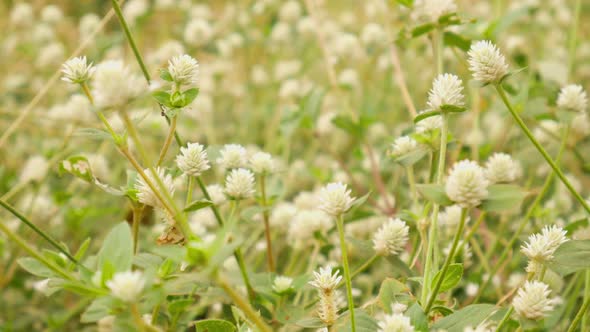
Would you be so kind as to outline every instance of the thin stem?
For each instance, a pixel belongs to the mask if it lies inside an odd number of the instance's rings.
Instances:
[[[49,235],[39,228],[26,217],[20,213],[13,207],[8,203],[1,199],[0,200],[0,205],[3,207],[20,220],[26,225],[50,244],[61,253],[65,255],[72,262],[77,265],[80,265],[78,261],[55,240]]]
[[[418,206],[418,198],[415,181],[413,166],[407,166],[406,169],[407,176],[411,194],[413,207]]]
[[[134,254],[138,254],[139,244],[139,226],[141,222],[144,206],[142,205],[133,205],[132,211],[133,215],[132,222],[132,228],[133,242]]]
[[[192,176],[188,176],[187,185],[187,191],[185,205],[188,206],[192,201],[193,185],[194,179]]]
[[[503,326],[509,319],[514,310],[514,306],[510,306],[508,310],[501,320],[497,326],[495,331],[497,332],[500,331]]]
[[[525,134],[541,154],[546,161],[550,166],[577,201],[581,204],[588,214],[590,214],[590,206],[584,199],[575,189],[556,163],[552,159],[541,145],[535,138],[521,118],[519,114],[514,110],[507,97],[506,94],[501,85],[495,85],[496,89],[504,103]]]
[[[241,309],[249,320],[255,325],[257,326],[260,331],[265,332],[272,332],[271,327],[264,322],[260,316],[254,309],[240,294],[235,291],[233,287],[229,285],[227,281],[223,277],[219,276],[215,279],[219,285],[226,293],[230,297],[237,307]]]
[[[567,332],[574,332],[581,319],[585,316],[585,313],[590,305],[590,298],[585,300],[568,329]]]
[[[87,97],[91,105],[94,105],[94,100],[92,95],[86,82],[81,82],[80,85],[83,91]]]
[[[60,267],[54,264],[48,260],[36,250],[27,244],[25,240],[12,231],[2,222],[0,222],[0,230],[9,238],[13,241],[23,249],[30,255],[59,275],[68,280],[74,281],[76,279],[67,272]]]
[[[432,266],[437,265],[433,256],[436,244],[438,225],[438,217],[440,206],[439,204],[434,204],[433,209],[430,226],[429,227],[428,240],[426,252],[426,258],[424,270],[424,283],[422,295],[422,303],[424,303],[429,293],[429,282],[432,276]],[[448,130],[448,119],[444,111],[441,115],[442,121],[442,125],[440,137],[440,144],[437,171],[436,184],[441,184],[443,178],[445,167],[446,154]]]
[[[571,79],[572,72],[575,64],[575,60],[577,43],[577,32],[581,11],[581,0],[576,0],[574,12],[574,18],[572,21],[569,33],[568,54],[568,59],[567,76]]]
[[[443,281],[444,281],[447,272],[450,265],[453,260],[459,241],[463,233],[464,226],[467,213],[467,209],[463,208],[462,210],[460,222],[457,230],[455,234],[451,248],[442,268],[440,276],[437,281],[425,309],[425,314],[427,315],[432,307],[437,296]]]
[[[590,300],[590,269],[589,269],[585,271],[585,280],[584,293],[584,297],[583,295],[584,302],[586,302]],[[584,332],[588,331],[588,315],[584,315],[582,319],[581,328],[582,332]]]
[[[344,234],[344,222],[342,214],[337,217],[337,226],[340,240],[341,254],[347,293],[349,312],[350,312],[351,328],[352,332],[355,332],[356,330],[354,311],[354,305],[352,293],[352,288],[350,271],[348,263],[348,257],[346,244]]]
[[[234,252],[234,256],[237,262],[244,282],[247,289],[248,295],[250,300],[253,301],[255,298],[255,293],[249,279],[245,262],[241,247],[237,247]],[[237,201],[232,201],[230,214],[228,220],[229,227],[233,228],[237,223],[238,218],[234,218],[239,205],[240,200],[235,200]]]
[[[135,303],[130,306],[130,308],[134,322],[138,330],[139,331],[141,332],[145,331],[145,324],[142,318],[137,305]]]
[[[267,208],[268,204],[266,194],[266,188],[265,181],[266,175],[262,174],[260,177],[260,186],[262,203],[263,211],[263,217],[265,228],[265,232],[267,255],[267,263],[269,272],[273,272],[275,269],[272,246],[270,225],[269,218],[269,212]]]
[[[159,157],[157,164],[157,166],[160,166],[164,160],[170,146],[172,142],[176,128],[177,122],[177,116],[174,116],[171,120],[171,122],[169,128],[168,134],[160,152]]]

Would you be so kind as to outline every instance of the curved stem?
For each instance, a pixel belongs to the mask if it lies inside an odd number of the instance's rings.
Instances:
[[[437,296],[443,281],[450,265],[453,260],[458,244],[463,232],[466,217],[467,213],[467,209],[463,208],[462,210],[460,222],[457,230],[455,234],[451,248],[442,268],[440,276],[437,281],[427,304],[424,311],[427,316],[432,307]]]
[[[344,234],[344,223],[343,216],[339,215],[337,218],[337,226],[339,235],[341,250],[342,261],[347,294],[349,311],[351,324],[351,328],[352,332],[356,331],[355,319],[354,310],[354,303],[352,293],[352,288],[350,271],[348,263],[348,257],[346,244]]]
[[[508,310],[501,320],[497,326],[495,331],[498,332],[500,331],[503,326],[509,319],[514,310],[514,306],[510,306]]]
[[[507,97],[506,94],[501,85],[496,85],[495,87],[501,98],[515,120],[529,139],[560,179],[577,201],[581,204],[588,214],[590,214],[590,206],[584,199],[575,189],[559,167],[548,154],[546,151],[534,137],[518,113],[514,110]]]
[[[160,152],[159,157],[157,164],[157,166],[160,166],[164,160],[172,141],[174,136],[174,134],[176,131],[177,120],[177,116],[174,116],[171,120],[169,128],[168,134]]]
[[[264,322],[260,316],[248,302],[238,293],[228,283],[223,277],[217,276],[216,280],[219,285],[239,308],[243,311],[246,317],[263,332],[272,332],[272,328]]]
[[[585,300],[568,329],[567,332],[574,332],[581,319],[585,316],[585,313],[590,305],[590,298]]]
[[[584,302],[588,302],[590,299],[590,269],[589,269],[585,271],[584,292],[583,298]],[[581,326],[582,332],[584,332],[588,331],[588,315],[583,315]]]

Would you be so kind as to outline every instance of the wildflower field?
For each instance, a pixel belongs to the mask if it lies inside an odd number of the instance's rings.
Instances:
[[[3,0],[0,7],[0,331],[181,331],[214,332],[252,331],[387,332],[590,331],[590,120],[587,94],[590,89],[590,0]]]

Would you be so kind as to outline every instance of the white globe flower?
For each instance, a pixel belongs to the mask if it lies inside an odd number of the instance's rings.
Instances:
[[[431,21],[437,21],[440,17],[457,11],[457,7],[454,0],[416,0],[413,7],[414,9],[414,16],[417,18],[423,18],[427,19]]]
[[[423,133],[435,130],[441,128],[442,124],[442,117],[439,115],[435,115],[437,116],[432,116],[419,121],[416,125],[416,132],[419,133]]]
[[[557,106],[564,109],[572,111],[581,113],[585,111],[587,107],[588,102],[587,95],[582,86],[578,85],[571,84],[564,87],[560,90],[557,100]]]
[[[373,238],[374,248],[377,254],[384,256],[399,254],[404,248],[408,240],[409,228],[403,220],[397,218],[395,219],[389,219],[375,234]]]
[[[313,272],[314,280],[310,281],[309,284],[317,289],[325,292],[334,290],[340,282],[342,278],[336,270],[333,274],[331,267],[325,267],[327,268],[320,267],[319,272],[315,271]]]
[[[191,85],[197,82],[199,65],[195,59],[188,55],[184,54],[179,56],[173,57],[169,62],[168,66],[168,70],[173,80],[173,82],[180,86],[185,85]]]
[[[274,161],[269,153],[262,152],[258,152],[253,154],[249,161],[250,167],[255,173],[262,174],[272,173],[275,169],[275,165]]]
[[[221,167],[227,170],[235,168],[239,168],[246,167],[248,163],[248,157],[246,149],[242,146],[237,144],[229,144],[224,146],[220,153],[220,157],[216,161]]]
[[[224,193],[224,189],[221,185],[217,184],[213,184],[206,187],[207,191],[208,192],[212,202],[216,205],[219,206],[223,204],[227,201],[227,199]]]
[[[455,163],[450,173],[445,186],[446,193],[450,199],[463,208],[471,208],[479,205],[488,195],[487,187],[489,182],[484,175],[484,171],[476,162],[468,160],[463,160]]]
[[[140,271],[129,271],[127,272],[120,272],[115,274],[111,280],[106,283],[107,287],[111,290],[112,295],[126,302],[134,302],[138,300],[141,293],[145,285],[145,279]]]
[[[440,75],[434,80],[433,85],[429,93],[428,106],[431,110],[440,110],[441,106],[446,105],[463,106],[464,102],[464,97],[462,93],[463,89],[462,82],[456,75],[446,73]]]
[[[526,281],[523,287],[518,290],[517,293],[512,302],[514,308],[517,313],[524,318],[535,320],[541,319],[554,309],[557,300],[548,298],[551,292],[549,288],[545,283],[538,281]]]
[[[567,232],[558,226],[552,225],[554,226],[547,226],[542,229],[541,233],[534,234],[530,236],[527,243],[521,247],[521,250],[529,259],[541,262],[547,262],[553,259],[553,255],[560,245],[568,241],[566,234]]]
[[[506,63],[505,57],[501,54],[498,48],[492,43],[489,41],[485,40],[473,43],[468,53],[469,58],[468,60],[471,71],[475,80],[480,81],[483,83],[498,83],[508,72],[508,66]]]
[[[280,293],[278,294],[283,293],[287,291],[292,288],[293,279],[289,277],[285,276],[278,276],[274,279],[272,288],[275,292]]]
[[[415,151],[418,146],[418,144],[414,139],[409,136],[401,136],[395,140],[391,147],[391,153],[392,157],[396,158],[407,154]]]
[[[230,197],[236,200],[241,200],[249,198],[253,196],[255,192],[254,185],[255,185],[254,174],[250,170],[242,168],[238,168],[236,169],[232,169],[226,179],[225,186],[225,193]]]
[[[176,161],[177,165],[182,172],[187,175],[196,177],[201,175],[205,171],[210,168],[206,150],[205,152],[204,146],[198,143],[188,143],[186,147],[181,147],[180,149],[181,153],[176,157]]]
[[[85,82],[91,78],[94,73],[96,69],[92,63],[88,63],[86,57],[85,56],[81,57],[75,57],[65,62],[62,66],[62,70],[63,75],[62,80],[71,83],[81,83]]]
[[[350,196],[351,192],[347,187],[347,185],[340,182],[331,183],[322,188],[320,192],[319,197],[320,204],[319,208],[328,214],[335,217],[339,216],[348,211],[355,199]]]
[[[487,161],[485,167],[485,173],[486,177],[490,183],[506,183],[515,181],[519,177],[520,173],[520,166],[510,155],[503,153],[494,153]]]
[[[400,313],[393,313],[393,314],[385,316],[382,320],[378,322],[379,329],[378,332],[411,332],[415,331],[414,327],[411,324],[410,318]]]
[[[152,189],[142,177],[139,175],[136,181],[135,187],[138,192],[137,195],[139,201],[143,204],[148,205],[154,207],[162,208],[164,207],[162,203]],[[173,179],[171,175],[165,173],[164,169],[157,167],[155,170],[157,175],[164,185],[165,189],[172,195],[174,194],[175,188]],[[160,190],[155,177],[149,169],[145,169],[144,172],[149,180],[154,185],[157,190]]]
[[[93,86],[93,96],[95,97],[96,105],[100,107],[115,107],[124,105],[147,89],[147,85],[141,77],[133,73],[119,60],[109,60],[99,64],[94,75]]]

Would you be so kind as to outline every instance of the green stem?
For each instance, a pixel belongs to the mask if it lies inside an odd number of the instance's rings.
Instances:
[[[177,116],[174,116],[171,120],[167,137],[166,138],[159,155],[159,160],[158,158],[157,166],[160,166],[163,162],[165,158],[169,148],[172,142],[176,128],[177,122]]]
[[[55,240],[49,235],[35,225],[8,203],[0,199],[0,205],[3,207],[20,220],[31,229],[40,236],[52,245],[56,249],[63,254],[71,261],[76,265],[80,265],[78,261],[68,252]]]
[[[139,206],[133,205],[132,211],[133,215],[132,222],[132,228],[133,242],[134,254],[138,254],[139,244],[139,226],[141,222],[144,207],[143,205]]]
[[[274,272],[275,268],[274,264],[273,255],[271,236],[270,224],[269,219],[269,212],[267,208],[268,203],[266,195],[265,174],[260,175],[260,184],[261,194],[263,213],[263,217],[265,228],[265,232],[267,255],[267,263],[269,272]]]
[[[412,202],[413,206],[414,207],[418,206],[418,197],[415,182],[415,178],[413,168],[413,166],[407,166],[406,168],[406,172],[408,177],[408,181],[410,188],[412,198]]]
[[[585,313],[590,305],[590,298],[585,300],[568,329],[567,332],[574,332],[581,319],[585,316]]]
[[[219,276],[215,279],[219,285],[226,293],[232,300],[238,308],[240,308],[245,315],[253,324],[257,326],[260,331],[265,332],[272,332],[272,328],[264,322],[260,316],[248,302],[238,293],[237,293],[233,287],[229,285],[227,281],[223,277]]]
[[[424,284],[422,294],[422,303],[426,302],[429,292],[429,286],[428,286],[432,276],[432,266],[436,264],[434,252],[437,243],[438,217],[440,206],[439,204],[434,204],[431,220],[429,227],[428,240],[426,251],[426,258],[424,270]],[[441,115],[442,121],[442,125],[440,137],[440,145],[438,161],[436,184],[441,184],[444,175],[447,143],[448,127],[448,119],[444,111]]]
[[[352,288],[350,271],[348,263],[348,257],[347,250],[344,233],[344,222],[342,214],[337,217],[337,226],[340,240],[341,254],[347,293],[349,311],[350,313],[351,327],[351,331],[354,332],[356,331],[355,319],[354,310],[354,303],[352,293]]]
[[[590,269],[585,271],[585,279],[584,294],[583,296],[584,302],[588,302],[590,299]],[[583,315],[581,326],[581,328],[582,332],[587,332],[588,330],[588,315]]]
[[[567,69],[568,79],[571,79],[572,72],[574,67],[577,43],[577,32],[581,11],[581,0],[576,0],[574,12],[574,18],[572,21],[569,34],[568,53],[568,67]]]
[[[54,264],[48,260],[36,250],[27,244],[25,240],[12,231],[2,222],[0,222],[0,231],[6,234],[6,236],[12,240],[30,255],[46,266],[57,274],[66,279],[71,281],[75,281],[75,278],[66,271]]]
[[[352,279],[356,276],[361,273],[365,270],[377,260],[380,256],[376,254],[372,256],[372,257],[351,273],[350,278]],[[338,284],[337,288],[338,287],[342,286],[344,282],[342,281]]]
[[[440,276],[437,281],[427,304],[424,311],[427,316],[432,307],[437,296],[443,281],[444,281],[447,272],[450,265],[453,260],[459,241],[463,233],[464,226],[467,213],[467,209],[463,208],[459,225],[454,237],[452,245],[448,255],[442,267]]]
[[[130,308],[134,322],[138,330],[136,330],[142,332],[146,330],[145,328],[145,324],[142,318],[137,305],[135,303],[130,306]]]
[[[514,310],[513,306],[510,306],[508,310],[501,320],[497,326],[495,331],[498,332],[500,331],[503,326],[509,319]]]
[[[504,103],[522,130],[529,139],[541,154],[546,161],[550,166],[577,201],[581,204],[588,214],[590,214],[590,206],[584,199],[575,189],[559,167],[548,154],[546,151],[534,137],[518,113],[514,110],[507,97],[506,94],[501,85],[495,85],[496,89]]]

